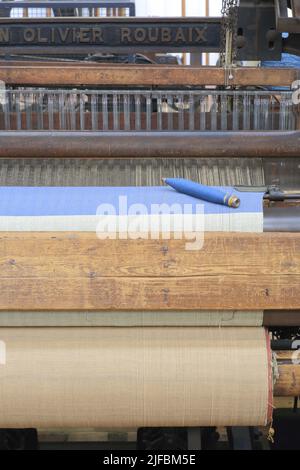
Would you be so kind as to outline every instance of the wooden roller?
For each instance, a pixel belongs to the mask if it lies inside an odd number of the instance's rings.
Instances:
[[[278,364],[278,368],[279,376],[276,382],[274,389],[274,396],[279,397],[295,397],[300,396],[300,351],[281,351],[276,353]]]

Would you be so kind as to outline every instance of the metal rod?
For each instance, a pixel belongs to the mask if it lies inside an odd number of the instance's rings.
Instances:
[[[299,343],[295,343],[297,342],[292,340],[286,339],[282,339],[278,340],[272,340],[271,343],[271,347],[273,351],[294,351],[299,349]]]
[[[206,157],[227,158],[261,157],[271,158],[300,157],[300,131],[286,132],[233,132],[229,131],[221,132],[138,132],[94,132],[60,131],[50,132],[46,131],[40,132],[32,131],[2,131],[0,135],[0,158],[9,157],[30,157],[44,158],[48,157],[81,158],[176,158],[180,157],[193,158]],[[272,212],[268,212],[266,231],[272,224]]]
[[[273,207],[264,209],[264,232],[300,232],[300,206],[293,207]]]

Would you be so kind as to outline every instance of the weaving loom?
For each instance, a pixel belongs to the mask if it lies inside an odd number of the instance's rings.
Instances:
[[[299,92],[300,66],[281,67],[282,53],[300,55],[299,1],[224,1],[223,18],[136,18],[133,2],[100,1],[52,2],[17,2],[22,17],[16,17],[15,2],[0,2],[0,148],[0,393],[1,399],[0,428],[171,428],[232,427],[270,426],[275,396],[300,397],[300,367],[294,356],[300,325],[300,115]],[[198,200],[162,186],[162,177],[187,178],[237,194],[242,204],[236,209]],[[217,67],[183,66],[172,59],[168,52],[220,52],[220,63]],[[251,67],[241,64],[250,61],[266,65]],[[120,199],[126,197],[126,208],[120,208]],[[5,359],[1,355],[1,345],[5,343]],[[38,14],[29,16],[34,7]]]

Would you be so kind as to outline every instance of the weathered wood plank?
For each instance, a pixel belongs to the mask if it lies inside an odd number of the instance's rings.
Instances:
[[[288,234],[206,233],[203,250],[197,251],[185,251],[185,240],[99,240],[94,233],[0,233],[0,310],[79,310],[105,310],[237,309],[245,310],[266,309],[298,309],[300,304],[300,234]]]
[[[99,278],[108,277],[184,277],[208,275],[300,275],[300,234],[281,234],[277,233],[261,234],[239,233],[206,233],[202,251],[186,251],[186,240],[99,240],[95,233],[0,233],[0,279],[8,277],[37,278],[46,276]]]
[[[215,67],[172,66],[168,65],[143,65],[89,64],[78,64],[44,63],[33,62],[26,64],[18,62],[11,64],[0,62],[0,79],[8,85],[22,85],[49,86],[54,85],[67,86],[71,85],[78,86],[82,85],[97,86],[105,85],[118,86],[171,86],[176,86],[225,85],[225,74],[224,69]],[[288,69],[280,68],[272,70],[260,68],[242,67],[233,70],[231,85],[246,86],[254,85],[269,86],[290,86],[298,77],[297,69]]]
[[[276,352],[278,364],[279,377],[278,378],[275,385],[274,392],[275,396],[286,397],[292,396],[295,397],[300,395],[300,373],[299,352],[284,351]]]
[[[22,310],[47,310],[51,309],[68,310],[84,309],[89,310],[151,310],[155,309],[172,310],[208,309],[243,310],[284,308],[292,309],[299,304],[299,290],[300,280],[299,276],[274,276],[270,275],[263,278],[252,276],[227,277],[215,275],[186,278],[115,278],[91,279],[81,278],[63,279],[55,278],[26,279],[18,278],[1,280],[1,290],[0,309]]]

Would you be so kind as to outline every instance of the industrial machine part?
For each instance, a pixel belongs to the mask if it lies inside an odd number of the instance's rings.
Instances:
[[[0,223],[7,229],[0,233],[2,257],[0,308],[1,331],[23,362],[25,355],[38,369],[40,343],[51,369],[53,341],[57,341],[58,349],[73,337],[75,346],[63,352],[65,364],[72,360],[65,370],[61,362],[62,382],[73,390],[77,379],[86,374],[85,362],[93,342],[93,361],[103,361],[100,352],[111,361],[121,353],[133,353],[133,361],[126,361],[126,368],[141,357],[137,350],[152,359],[160,348],[147,348],[140,342],[154,329],[151,339],[163,329],[165,344],[172,344],[174,331],[197,336],[194,345],[203,337],[205,346],[195,369],[200,371],[218,335],[227,340],[226,322],[236,344],[251,367],[261,353],[262,360],[253,368],[255,379],[262,377],[249,400],[262,391],[262,406],[255,417],[254,404],[249,415],[241,400],[235,423],[225,416],[226,423],[247,426],[240,431],[229,430],[233,445],[250,441],[249,424],[266,422],[273,395],[296,396],[300,394],[299,366],[294,345],[299,336],[299,219],[300,118],[298,84],[300,77],[298,68],[283,68],[245,67],[238,60],[280,60],[284,51],[299,54],[299,1],[229,1],[223,18],[151,19],[109,17],[100,19],[96,2],[35,2],[35,6],[47,9],[45,18],[9,18],[14,2],[4,2],[0,22],[0,79],[4,82],[0,92],[0,181],[3,186],[151,186],[161,184],[161,177],[185,177],[215,186],[257,186],[263,188],[258,212],[251,216],[239,213],[238,227],[243,226],[244,233],[226,232],[225,217],[218,217],[218,232],[207,233],[204,250],[192,254],[185,251],[181,240],[139,240],[133,246],[123,241],[99,243],[94,233],[79,233],[80,224],[71,232],[44,232],[46,220],[11,219]],[[185,67],[173,64],[157,65],[155,54],[159,52],[224,52],[222,67]],[[56,414],[47,398],[48,388],[40,389],[42,376],[36,381],[31,367],[23,367],[17,359],[13,365],[17,379],[12,388],[17,396],[22,387],[22,372],[34,393],[45,398],[43,405],[55,425]],[[135,418],[138,425],[177,425],[178,409],[168,414],[159,407],[143,421],[139,413],[123,415],[124,420]],[[186,374],[191,361],[183,336],[164,356],[170,380],[174,369],[170,360],[182,350],[182,371]],[[6,426],[38,425],[40,416],[15,415],[14,402],[2,423]],[[93,408],[86,410],[75,404],[84,397],[85,389],[72,403],[81,413],[64,414],[65,423],[73,417],[78,423],[98,421]],[[234,349],[222,371],[229,377],[241,366]],[[139,330],[137,349],[127,348],[124,331],[133,336]],[[240,338],[255,333],[255,355]],[[113,402],[124,382],[116,381],[113,395],[107,393],[109,407]],[[156,379],[158,359],[148,379],[163,387],[164,382]],[[265,334],[263,324],[273,338],[273,358]],[[238,380],[226,380],[221,383],[245,385],[241,370]],[[97,389],[99,382],[93,373],[88,376],[93,385],[87,393]],[[202,424],[196,412],[184,424]],[[203,328],[211,328],[211,342],[205,343]],[[25,233],[32,224],[39,224],[43,231]],[[200,385],[187,377],[185,382],[195,390]],[[3,393],[9,407],[13,403],[4,386]],[[18,8],[32,8],[32,3],[18,2]],[[188,434],[191,447],[200,435]],[[115,416],[105,409],[107,424]],[[198,394],[188,411],[198,406]],[[116,347],[107,344],[107,331]],[[22,199],[25,210],[34,208]],[[10,222],[18,232],[7,231]],[[219,414],[210,427],[222,421]],[[174,389],[179,390],[182,382],[176,380]],[[282,37],[282,30],[290,32],[289,37]],[[292,8],[293,16],[287,16],[287,8]],[[130,382],[135,395],[139,388]],[[273,392],[268,386],[274,377]],[[205,379],[209,384],[211,367]],[[60,402],[70,404],[69,396]],[[78,360],[74,373],[74,355]],[[202,403],[210,403],[210,394]],[[235,390],[230,396],[240,398]],[[83,4],[90,10],[82,12]],[[71,334],[63,337],[67,328]]]
[[[165,90],[161,91],[137,90],[69,90],[19,89],[15,90],[1,90],[0,129],[4,131],[56,131],[118,131],[133,132],[144,131],[148,132],[171,131],[183,132],[188,131],[211,131],[215,132],[234,131],[296,131],[299,127],[299,106],[293,103],[293,91],[280,91],[276,92],[256,90],[215,91],[199,90]]]
[[[0,7],[7,12],[7,17],[0,20],[1,42],[0,53],[18,55],[52,53],[65,55],[69,53],[82,55],[94,52],[126,52],[130,54],[134,51],[174,51],[220,52],[221,18],[143,19],[121,19],[116,18],[100,19],[97,16],[93,18],[56,16],[55,12],[68,7],[68,2],[52,2],[51,14],[44,18],[9,18],[11,9],[15,6],[14,2],[6,2]],[[278,1],[270,0],[258,1],[240,0],[240,5],[230,2],[229,14],[236,10],[238,16],[236,23],[238,28],[235,32],[239,60],[279,60],[283,50],[288,51],[290,43],[296,45],[299,32],[297,28],[298,20],[296,16],[299,12],[298,0],[294,0],[293,18],[281,18],[282,8],[278,8]],[[84,5],[97,11],[103,4],[95,2],[72,2],[72,8],[79,12]],[[283,41],[281,33],[283,23],[285,32],[292,31],[291,37]],[[29,8],[33,4],[29,2],[22,2],[22,5],[18,4],[18,8]],[[39,2],[39,7],[49,9],[49,2]],[[121,2],[119,7],[126,7],[126,2]],[[108,1],[104,6],[110,5]]]

